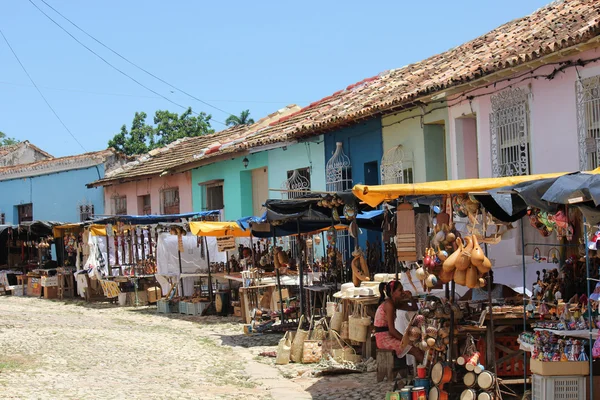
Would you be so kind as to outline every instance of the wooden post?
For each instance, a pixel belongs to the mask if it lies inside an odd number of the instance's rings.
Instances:
[[[206,235],[204,238],[205,247],[206,251],[206,255],[208,267],[208,279],[209,299],[210,303],[213,303],[214,298],[213,297],[212,276],[211,271],[210,258],[207,240]]]

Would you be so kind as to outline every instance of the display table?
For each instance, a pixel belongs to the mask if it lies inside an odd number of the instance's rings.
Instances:
[[[327,296],[332,294],[337,288],[333,285],[317,285],[313,286],[309,286],[304,288],[306,290],[309,303],[308,311],[309,317],[315,315],[323,315],[323,310],[325,309],[327,300]],[[315,312],[318,302],[321,306],[321,312],[319,313]]]

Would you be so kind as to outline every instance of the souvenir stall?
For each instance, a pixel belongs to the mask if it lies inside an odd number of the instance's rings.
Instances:
[[[90,301],[103,299],[118,300],[121,305],[129,304],[136,306],[158,301],[162,296],[159,284],[161,280],[158,270],[161,256],[168,257],[162,261],[168,264],[170,258],[159,250],[160,238],[168,229],[159,224],[197,218],[216,218],[219,214],[218,210],[210,212],[167,215],[128,216],[122,215],[94,221],[87,229],[89,230],[88,241],[89,255],[82,269],[76,273],[79,295]],[[168,280],[163,278],[164,283]]]
[[[42,292],[42,276],[56,273],[57,262],[53,260],[54,240],[52,236],[52,227],[59,223],[48,221],[34,221],[15,226],[0,226],[0,291],[17,295],[41,296]],[[54,288],[46,291],[50,298],[56,298],[52,294]]]
[[[486,201],[489,197],[486,191],[540,179],[555,178],[561,174],[433,182],[419,184],[372,186],[356,185],[353,191],[356,196],[372,207],[385,202],[395,207],[395,245],[400,268],[407,280],[404,286],[416,294],[422,289],[428,296],[420,301],[420,310],[412,319],[404,331],[403,339],[426,354],[424,362],[417,367],[418,377],[415,384],[432,398],[446,398],[458,395],[465,399],[501,398],[515,393],[506,385],[528,382],[527,369],[515,338],[523,328],[525,309],[522,296],[510,289],[515,295],[512,300],[503,286],[493,282],[492,262],[487,258],[488,246],[499,245],[504,234],[513,227],[509,224],[523,217],[508,218]],[[456,293],[461,288],[469,289],[459,298]],[[423,205],[430,209],[427,214],[418,212]],[[438,294],[439,300],[432,300],[430,294]],[[520,375],[525,377],[521,380],[513,379]]]
[[[599,263],[597,257],[598,243],[600,239],[600,212],[599,206],[600,192],[596,189],[600,176],[596,170],[588,173],[577,173],[515,185],[489,192],[489,202],[493,202],[503,212],[512,216],[524,216],[521,239],[523,259],[523,286],[532,285],[532,297],[526,304],[523,320],[523,332],[519,339],[524,354],[524,362],[531,361],[533,399],[538,399],[587,393],[587,398],[599,398],[600,390],[593,378],[599,371],[593,360],[600,356],[600,341],[596,341],[598,333],[598,301],[600,297],[600,288],[597,284]],[[536,279],[528,280],[525,271],[525,258],[528,248],[531,252],[533,259],[550,267],[536,269]],[[535,236],[528,236],[524,233],[526,227],[535,232]]]

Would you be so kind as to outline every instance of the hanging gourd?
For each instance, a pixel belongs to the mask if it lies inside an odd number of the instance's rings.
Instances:
[[[466,286],[466,279],[467,271],[466,269],[462,270],[460,270],[456,269],[454,273],[454,279],[455,283],[464,286]]]
[[[456,242],[458,247],[456,251],[455,251],[444,261],[443,266],[443,270],[449,272],[453,271],[456,267],[456,262],[459,256],[461,256],[463,249],[463,244],[461,239],[457,237]]]
[[[470,265],[471,253],[473,249],[473,240],[468,236],[464,238],[465,244],[463,249],[455,263],[456,269],[463,271],[467,269]]]
[[[471,265],[467,268],[466,273],[466,286],[471,289],[473,289],[477,287],[479,283],[479,273],[476,267],[475,267]]]

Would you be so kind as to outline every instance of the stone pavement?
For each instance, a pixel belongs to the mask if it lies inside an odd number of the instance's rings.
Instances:
[[[294,364],[275,366],[274,358],[258,356],[262,351],[274,351],[281,335],[244,336],[242,326],[235,318],[182,316],[177,314],[157,314],[155,307],[121,307],[105,304],[89,304],[79,301],[54,301],[23,297],[3,296],[0,300],[0,399],[226,399],[383,399],[391,386],[387,381],[376,385],[374,372],[330,377],[313,377],[311,366]]]

